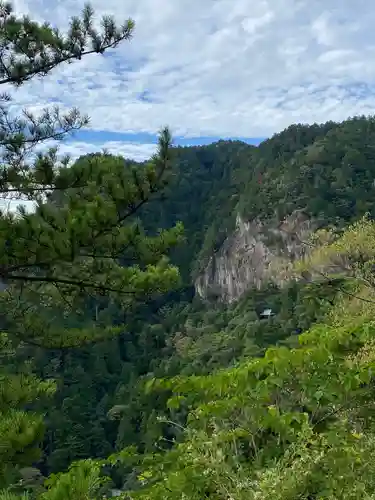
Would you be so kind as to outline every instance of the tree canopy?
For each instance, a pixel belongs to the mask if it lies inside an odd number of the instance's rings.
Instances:
[[[45,110],[39,118],[25,111],[21,117],[13,117],[9,110],[10,94],[3,94],[1,105],[0,137],[1,143],[1,173],[0,190],[4,197],[15,195],[35,201],[35,209],[30,213],[21,207],[16,213],[3,210],[0,215],[0,277],[3,288],[1,299],[2,357],[9,359],[23,345],[63,349],[108,337],[125,329],[102,324],[97,313],[91,321],[87,316],[88,300],[105,297],[105,308],[116,307],[126,315],[137,302],[174,287],[179,279],[177,268],[169,264],[166,253],[181,237],[181,226],[147,235],[136,215],[140,208],[151,200],[163,188],[164,176],[171,163],[171,135],[166,127],[160,135],[158,151],[151,160],[141,167],[128,164],[121,158],[102,153],[70,165],[66,159],[59,163],[55,148],[32,156],[36,146],[52,139],[59,140],[66,134],[87,124],[88,120],[76,110],[62,116],[57,108]],[[102,19],[102,33],[93,28],[93,10],[86,5],[81,17],[72,17],[69,33],[63,34],[46,24],[40,25],[25,17],[21,18],[13,14],[11,5],[1,3],[0,8],[0,84],[24,85],[33,78],[46,75],[60,64],[77,60],[93,52],[100,54],[131,38],[135,24],[129,19],[119,28],[112,17],[106,16]],[[26,409],[36,400],[53,393],[54,382],[40,380],[33,375],[28,364],[15,370],[6,364],[1,373],[0,416],[0,486],[5,487],[14,482],[23,466],[29,466],[38,459],[43,434],[43,416]]]
[[[57,141],[88,124],[88,118],[75,109],[66,114],[49,105],[38,117],[26,111],[16,117],[11,110],[11,89],[47,75],[60,65],[74,63],[92,53],[102,54],[133,38],[134,22],[128,19],[120,27],[111,16],[103,16],[101,31],[94,29],[94,11],[87,5],[80,16],[72,18],[67,34],[15,14],[9,4],[0,3],[0,82],[6,91],[0,98],[0,193],[4,199],[31,200],[35,208],[0,211],[0,500],[100,500],[118,493],[123,499],[250,500],[354,500],[375,498],[374,465],[374,263],[375,231],[374,214],[375,158],[372,145],[375,138],[374,117],[359,117],[336,123],[291,126],[255,147],[239,141],[222,141],[201,147],[173,147],[169,128],[160,131],[157,153],[148,161],[139,163],[106,153],[96,153],[74,160],[59,156],[58,149],[46,147],[51,139]],[[260,290],[249,290],[233,305],[202,300],[195,296],[193,281],[233,230],[238,214],[245,220],[279,221],[296,209],[303,210],[319,229],[307,243],[312,250],[293,264],[294,275],[308,273],[309,280],[291,280],[282,288],[267,282]],[[268,319],[261,314],[266,307],[273,311]]]

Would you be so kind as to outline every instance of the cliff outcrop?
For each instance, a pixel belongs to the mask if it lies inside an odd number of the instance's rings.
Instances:
[[[297,210],[278,224],[264,223],[260,220],[246,221],[237,215],[236,228],[233,234],[225,240],[222,246],[210,259],[207,266],[195,281],[196,292],[203,298],[215,298],[220,301],[229,303],[238,299],[248,290],[252,288],[260,288],[268,283],[274,283],[280,286],[295,278],[292,268],[294,260],[301,259],[309,250],[309,238],[316,228],[313,221],[302,211]]]

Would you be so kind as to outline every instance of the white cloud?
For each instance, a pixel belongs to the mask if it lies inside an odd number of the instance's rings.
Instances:
[[[157,146],[154,144],[146,144],[117,141],[107,141],[100,144],[80,141],[73,141],[71,142],[65,142],[59,145],[59,154],[69,154],[74,159],[82,155],[99,151],[105,149],[110,153],[116,155],[120,155],[126,158],[130,158],[139,161],[143,161],[149,159],[156,151]]]
[[[111,57],[90,56],[77,63],[64,66],[39,82],[31,82],[15,92],[17,101],[23,106],[38,106],[56,97],[64,107],[77,106],[91,117],[91,128],[95,130],[154,133],[167,123],[175,134],[196,137],[205,135],[258,137],[267,136],[295,122],[309,122],[345,119],[356,114],[369,114],[375,111],[375,9],[368,0],[345,1],[336,0],[180,0],[173,2],[169,0],[92,0],[97,13],[112,12],[119,21],[130,16],[137,22],[134,39],[121,45]],[[70,15],[79,11],[85,0],[18,0],[19,8],[28,10],[34,18],[45,19],[64,27]],[[149,146],[134,146],[114,144],[114,148],[133,148],[133,152],[148,151]],[[145,90],[154,102],[142,102],[137,97]],[[91,149],[91,145],[75,144],[75,148]],[[59,78],[64,86],[56,85]]]
[[[31,212],[34,210],[35,204],[34,202],[26,200],[10,200],[0,199],[0,210],[4,212],[16,212],[18,208],[18,207],[23,206],[27,212]]]

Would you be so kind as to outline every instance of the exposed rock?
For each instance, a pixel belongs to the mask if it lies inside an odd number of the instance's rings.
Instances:
[[[195,283],[196,292],[203,298],[215,297],[222,302],[232,302],[236,300],[245,292],[251,288],[259,288],[268,283],[272,282],[280,286],[293,279],[292,262],[302,257],[309,251],[308,239],[316,228],[314,222],[302,211],[295,211],[278,225],[264,224],[260,221],[244,221],[238,214],[236,222],[236,230],[231,236],[227,238],[217,253],[212,256],[205,270],[197,279]]]

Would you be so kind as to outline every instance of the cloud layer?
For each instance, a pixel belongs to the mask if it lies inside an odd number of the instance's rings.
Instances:
[[[135,36],[131,42],[125,42],[109,56],[90,56],[78,63],[63,66],[41,81],[31,82],[14,93],[19,105],[38,109],[53,98],[63,107],[77,106],[91,117],[91,130],[155,134],[161,126],[168,124],[174,134],[187,137],[216,136],[266,137],[296,122],[323,122],[329,120],[341,120],[357,114],[373,114],[375,106],[375,9],[368,0],[345,1],[339,0],[211,0],[105,0],[93,0],[92,4],[98,14],[113,13],[119,21],[131,16],[136,22]],[[30,12],[32,17],[64,27],[72,14],[79,12],[85,0],[17,0],[16,5],[20,10]],[[108,145],[115,150],[145,157],[155,147],[150,144],[143,145],[115,143]],[[91,148],[87,143],[73,143],[68,147],[85,150]]]

